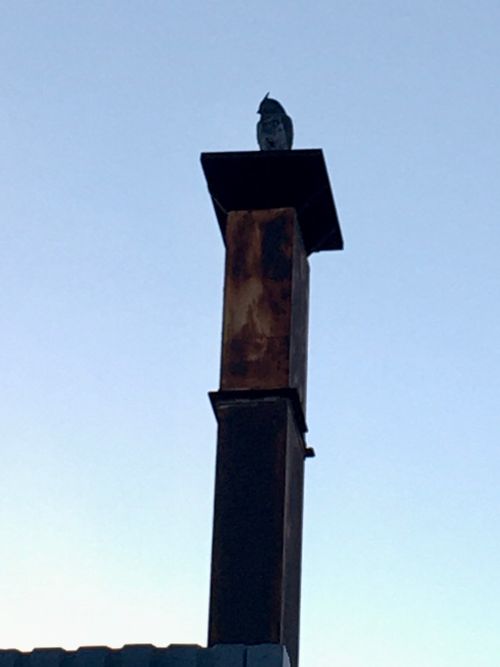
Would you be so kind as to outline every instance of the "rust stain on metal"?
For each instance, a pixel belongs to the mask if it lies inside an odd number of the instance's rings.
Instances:
[[[238,211],[229,213],[226,231],[227,253],[225,287],[221,380],[221,389],[264,389],[295,386],[305,393],[305,372],[295,366],[305,364],[306,348],[300,349],[305,337],[302,329],[307,326],[307,313],[303,310],[307,304],[308,282],[308,263],[294,209],[281,208],[262,211]],[[304,327],[297,327],[297,322],[305,317]],[[296,266],[298,254],[300,269]]]

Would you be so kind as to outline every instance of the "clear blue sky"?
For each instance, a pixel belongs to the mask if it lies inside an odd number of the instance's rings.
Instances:
[[[317,459],[307,461],[301,651],[302,667],[494,667],[500,663],[499,487],[500,299],[500,162],[499,3],[491,1],[250,2],[4,0],[0,5],[0,558],[0,648],[134,643],[206,643],[206,634],[216,425],[205,392],[217,388],[221,321],[223,248],[199,163],[200,151],[255,150],[256,108],[266,91],[281,100],[294,120],[297,148],[324,148],[347,250],[313,256],[308,421]]]

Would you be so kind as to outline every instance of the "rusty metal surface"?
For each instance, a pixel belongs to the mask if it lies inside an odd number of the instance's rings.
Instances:
[[[227,249],[225,278],[221,373],[220,386],[222,390],[257,390],[293,387],[297,390],[304,409],[306,386],[309,271],[308,262],[294,210],[285,208],[262,211],[236,211],[229,214],[226,232]]]
[[[343,240],[323,154],[321,149],[306,150],[206,153],[201,154],[201,162],[222,235],[226,239],[227,216],[230,211],[287,207],[296,208],[307,254],[327,250],[343,250]]]
[[[232,398],[230,391],[226,400],[217,401],[218,438],[213,538],[209,630],[209,646],[219,643],[254,644],[269,642],[285,644],[293,666],[297,666],[298,648],[300,595],[304,445],[289,399],[280,397],[252,399]]]

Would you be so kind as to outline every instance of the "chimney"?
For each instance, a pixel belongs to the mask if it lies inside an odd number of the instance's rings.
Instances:
[[[306,402],[309,278],[309,255],[314,252],[343,249],[343,242],[322,151],[313,150],[255,152],[205,153],[200,158],[226,249],[220,387],[209,395],[218,425],[208,645],[225,644],[277,644],[286,648],[292,667],[298,666],[304,469],[304,460],[315,453],[306,444]]]

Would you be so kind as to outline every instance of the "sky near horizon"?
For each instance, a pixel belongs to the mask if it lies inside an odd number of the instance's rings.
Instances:
[[[307,440],[318,456],[306,462],[301,639],[301,667],[494,667],[500,663],[500,416],[500,224],[499,3],[490,1],[260,1],[3,0],[0,4],[0,648],[55,646],[206,643],[216,428],[206,393],[218,384],[224,250],[199,162],[201,151],[255,150],[256,108],[267,90],[282,102],[295,123],[295,148],[323,148],[345,240],[345,251],[312,255]]]

